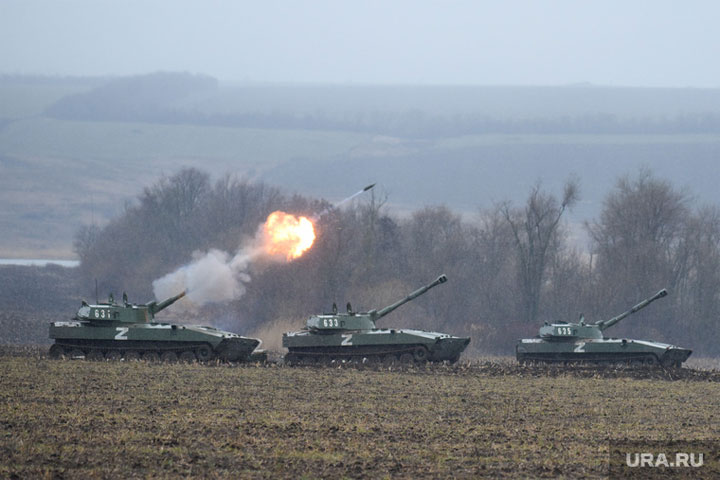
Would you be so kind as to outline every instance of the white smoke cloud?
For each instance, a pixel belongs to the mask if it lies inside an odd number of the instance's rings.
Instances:
[[[251,263],[261,260],[275,262],[288,261],[288,254],[300,240],[297,236],[280,235],[279,239],[270,237],[266,229],[269,222],[259,226],[255,236],[244,244],[234,256],[218,249],[212,249],[205,253],[198,251],[194,252],[190,263],[154,281],[153,288],[155,298],[160,301],[186,290],[186,295],[177,305],[186,309],[194,309],[209,303],[223,303],[240,298],[246,293],[246,284],[251,281],[249,270]],[[300,223],[296,219],[289,223],[293,226]],[[281,212],[275,212],[284,215],[290,216]]]
[[[242,251],[231,258],[228,253],[216,249],[212,249],[206,253],[194,252],[192,262],[153,282],[153,287],[155,298],[161,300],[176,295],[182,291],[187,291],[186,299],[194,306],[200,306],[207,303],[218,302],[225,302],[243,296],[246,290],[244,285],[251,280],[247,270],[250,259],[250,255],[246,252]]]

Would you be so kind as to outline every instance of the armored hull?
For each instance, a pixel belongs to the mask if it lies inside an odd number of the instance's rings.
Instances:
[[[316,362],[345,361],[361,362],[408,363],[440,362],[445,361],[456,362],[471,340],[442,333],[408,329],[374,329],[332,334],[320,335],[305,331],[286,333],[283,338],[283,344],[289,351],[285,358],[288,363],[312,364]]]
[[[539,335],[535,338],[519,340],[516,346],[516,357],[519,363],[534,362],[548,363],[553,362],[578,363],[624,363],[636,365],[644,364],[649,365],[660,364],[666,367],[679,367],[692,354],[691,350],[659,342],[618,338],[611,338],[604,336],[604,330],[618,323],[628,316],[647,306],[652,302],[667,295],[667,291],[663,289],[653,296],[639,303],[627,311],[613,318],[587,324],[582,317],[579,323],[558,323],[546,324],[540,328]]]
[[[54,342],[50,349],[50,357],[83,357],[94,360],[133,360],[142,358],[149,361],[208,361],[218,358],[225,361],[247,361],[261,343],[259,339],[245,337],[232,333],[205,326],[188,326],[154,321],[154,315],[182,297],[184,293],[158,304],[154,302],[143,305],[128,304],[126,299],[119,305],[111,299],[106,303],[91,305],[84,303],[73,320],[50,323],[49,335]]]
[[[443,333],[409,329],[377,328],[376,321],[405,303],[424,293],[431,288],[447,280],[443,274],[434,282],[413,292],[404,299],[380,310],[372,310],[368,312],[353,312],[349,305],[347,313],[332,313],[313,316],[308,319],[306,329],[300,331],[285,333],[282,340],[284,347],[289,350],[284,359],[288,364],[306,364],[340,362],[384,363],[389,364],[398,362],[403,364],[448,361],[452,363],[456,362],[471,340],[466,337],[458,337]]]
[[[92,359],[133,359],[141,357],[148,360],[172,360],[181,359],[185,361],[199,360],[206,361],[218,358],[228,361],[241,361],[247,359],[260,344],[260,340],[246,337],[204,326],[189,326],[161,323],[136,324],[121,326],[96,326],[86,321],[53,322],[50,327],[50,338],[56,340],[50,351],[53,356],[67,355],[72,357],[81,356]]]
[[[519,362],[542,362],[546,363],[559,362],[615,363],[619,362],[638,365],[643,364],[650,365],[659,364],[678,367],[689,357],[692,351],[672,345],[663,343],[639,340],[610,338],[596,339],[589,339],[561,342],[546,341],[540,338],[521,339],[516,346],[516,357]]]

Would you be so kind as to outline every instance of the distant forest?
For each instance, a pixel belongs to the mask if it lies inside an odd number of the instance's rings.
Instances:
[[[564,217],[581,197],[581,187],[570,177],[561,192],[544,191],[539,185],[529,190],[524,205],[501,203],[484,211],[475,221],[464,220],[445,207],[426,207],[401,220],[386,210],[384,198],[370,195],[346,209],[332,209],[317,222],[318,237],[311,251],[291,263],[252,266],[246,295],[231,303],[210,305],[185,321],[208,323],[244,334],[263,333],[266,343],[288,328],[300,328],[308,315],[329,310],[332,303],[351,301],[357,311],[386,306],[445,272],[449,281],[383,319],[384,326],[413,327],[472,336],[469,354],[511,354],[516,339],[535,335],[544,321],[576,321],[582,312],[588,321],[606,319],[622,312],[665,287],[671,294],[611,329],[609,335],[663,341],[691,348],[701,355],[719,355],[720,271],[720,208],[695,206],[689,194],[675,190],[668,182],[643,171],[632,177],[622,177],[607,194],[601,216],[585,225],[592,240],[591,255],[571,249]],[[151,282],[191,260],[193,252],[217,248],[234,253],[244,235],[251,236],[272,210],[280,209],[295,214],[313,215],[330,207],[318,199],[286,195],[276,188],[231,177],[212,182],[207,174],[196,169],[186,169],[145,189],[139,198],[105,228],[84,227],[76,234],[75,247],[82,265],[71,274],[92,299],[95,278],[102,293],[127,291],[134,302],[150,301]],[[3,322],[14,340],[43,341],[45,332],[36,322]],[[25,295],[24,303],[31,311],[33,300]]]
[[[141,76],[112,79],[87,91],[62,98],[46,110],[46,115],[53,118],[77,121],[134,121],[167,124],[182,124],[247,128],[325,130],[388,135],[410,138],[432,138],[484,134],[694,134],[720,133],[720,113],[712,109],[665,115],[618,115],[611,112],[600,112],[550,115],[511,116],[479,111],[446,113],[418,108],[332,111],[320,108],[309,111],[266,110],[211,112],[195,103],[185,103],[184,99],[217,94],[218,81],[208,76],[174,73],[157,73]],[[257,88],[239,89],[240,94],[252,96]]]

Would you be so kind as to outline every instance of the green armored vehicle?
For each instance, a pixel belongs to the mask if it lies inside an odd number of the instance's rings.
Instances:
[[[348,362],[392,364],[397,362],[405,364],[448,361],[452,363],[456,362],[471,340],[442,333],[405,329],[378,328],[376,322],[399,307],[447,280],[446,275],[441,275],[434,282],[415,291],[400,301],[381,309],[361,313],[353,311],[348,303],[347,313],[338,313],[335,305],[332,313],[312,316],[307,321],[306,329],[283,334],[282,343],[289,351],[284,357],[287,364],[311,365],[317,363]]]
[[[616,324],[628,316],[645,307],[655,300],[667,296],[667,291],[663,289],[653,296],[639,303],[626,312],[610,319],[587,324],[581,316],[579,323],[560,323],[546,324],[540,328],[539,335],[535,338],[519,340],[516,346],[516,357],[519,363],[534,362],[548,363],[553,362],[623,363],[655,365],[659,363],[667,367],[680,367],[693,351],[672,345],[650,341],[610,338],[604,336],[604,330]]]
[[[227,361],[246,361],[261,342],[257,339],[244,337],[231,333],[204,326],[190,326],[158,322],[154,318],[157,313],[168,307],[184,296],[184,292],[159,303],[154,301],[146,304],[129,304],[125,293],[121,304],[116,303],[111,295],[107,303],[89,304],[84,301],[73,320],[52,322],[49,329],[50,338],[55,340],[48,353],[52,358],[71,357],[84,357],[91,360],[138,360],[173,362],[178,361],[188,362],[196,360],[209,361],[217,358]]]

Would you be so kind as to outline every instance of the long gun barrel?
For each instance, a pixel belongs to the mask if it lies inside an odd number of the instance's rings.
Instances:
[[[154,315],[159,312],[168,307],[186,295],[186,291],[184,291],[179,294],[175,296],[165,300],[159,303],[153,302],[148,303],[147,306],[151,313]]]
[[[438,285],[447,281],[447,277],[443,274],[431,283],[416,290],[403,299],[393,304],[383,308],[378,311],[373,310],[368,313],[376,319],[383,317],[387,315],[404,304],[427,292],[430,289]]]
[[[634,306],[629,310],[621,314],[606,321],[601,320],[595,323],[601,329],[599,330],[604,330],[614,325],[622,320],[626,317],[632,314],[645,307],[654,301],[667,295],[666,289],[662,289],[657,293],[653,296],[641,302]]]

